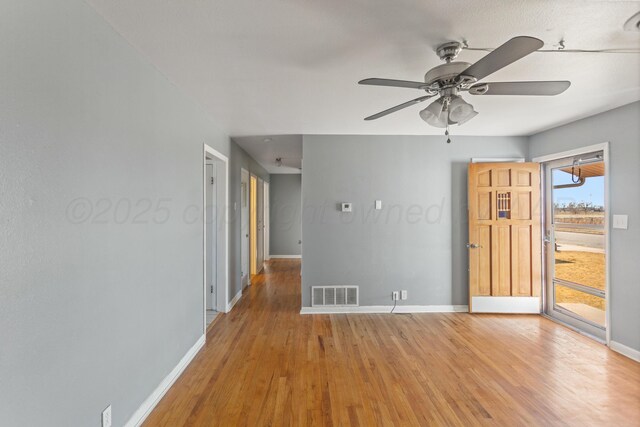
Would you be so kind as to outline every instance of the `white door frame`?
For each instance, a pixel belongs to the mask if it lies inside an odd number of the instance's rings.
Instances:
[[[611,298],[610,285],[610,214],[610,203],[609,196],[610,192],[609,185],[609,176],[610,172],[609,165],[609,141],[562,152],[536,157],[531,160],[535,162],[544,163],[568,157],[591,153],[598,151],[602,151],[605,168],[604,182],[605,192],[604,200],[605,216],[605,271],[606,279],[605,283],[606,333],[606,344],[610,345],[612,328],[611,319],[611,307],[610,302]],[[546,260],[546,246],[544,240],[544,230],[542,234],[543,260],[543,302],[546,311],[547,297],[546,293],[547,287],[546,272],[544,267]],[[541,191],[542,203],[546,208],[546,191]],[[543,212],[543,223],[546,228],[547,220],[546,209],[541,209]],[[542,176],[541,184],[545,190],[546,184],[545,174],[541,174]],[[574,329],[571,325],[566,325]],[[557,319],[551,319],[557,321]]]
[[[203,229],[203,331],[206,336],[206,298],[207,288],[206,265],[207,258],[206,213],[206,195],[207,191],[206,172],[206,168],[207,156],[215,158],[220,161],[224,167],[225,182],[223,186],[218,186],[217,191],[224,190],[224,206],[217,211],[223,213],[222,218],[218,217],[217,225],[222,220],[224,224],[224,253],[217,256],[223,256],[224,274],[224,280],[222,286],[219,281],[216,288],[217,311],[225,313],[229,311],[228,295],[229,293],[229,229],[228,212],[229,202],[229,161],[228,157],[204,143],[203,146],[202,179],[203,185],[202,225]]]
[[[243,287],[250,285],[250,250],[250,233],[251,229],[250,222],[250,217],[251,213],[250,206],[250,189],[251,173],[246,169],[241,167],[241,175],[240,194],[241,198],[240,207],[240,213],[241,223],[240,227],[241,231],[241,272],[244,273],[241,277],[241,286]],[[246,186],[243,193],[242,183],[245,176],[246,176]],[[243,245],[246,245],[246,258],[245,255],[245,251]],[[244,203],[246,203],[246,212],[245,214],[245,208]],[[246,229],[243,228],[246,222]]]
[[[264,267],[265,254],[264,211],[264,180],[257,176],[256,197],[257,195],[256,206],[256,219],[257,225],[256,250],[257,274],[261,273]]]
[[[251,285],[252,284],[251,279],[252,274],[251,269],[251,260],[254,255],[254,251],[252,249],[251,240],[255,238],[255,244],[256,274],[260,272],[257,271],[257,238],[258,226],[257,219],[258,221],[257,208],[258,176],[250,171],[249,172],[249,239],[249,260],[248,258],[249,266],[249,273],[248,284]],[[251,223],[252,219],[252,209],[255,210],[256,235],[253,236]],[[254,192],[252,189],[252,179],[255,179],[256,184],[255,195],[255,207],[253,202]]]
[[[206,231],[205,235],[207,239],[212,238],[213,242],[207,241],[207,249],[215,249],[211,256],[206,257],[207,264],[212,263],[212,268],[207,267],[205,272],[208,275],[211,270],[215,279],[207,275],[207,283],[206,292],[207,301],[206,306],[208,311],[212,309],[217,311],[217,290],[220,273],[218,269],[218,245],[219,241],[218,236],[220,234],[217,229],[219,225],[217,211],[221,204],[218,198],[218,193],[215,187],[219,184],[217,174],[217,160],[205,158],[206,167],[211,167],[212,174],[207,173],[205,184],[205,190],[207,197],[211,199],[206,201],[204,214],[207,218]],[[207,288],[215,281],[215,290]],[[206,182],[212,178],[214,182]],[[212,210],[208,209],[211,205]]]
[[[264,260],[267,261],[270,259],[270,219],[270,183],[265,180],[263,186],[263,202],[264,212],[263,216],[264,228]]]

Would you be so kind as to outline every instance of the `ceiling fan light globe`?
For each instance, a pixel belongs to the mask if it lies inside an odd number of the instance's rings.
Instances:
[[[457,96],[453,96],[449,106],[449,116],[450,120],[459,124],[473,117],[474,110],[473,106],[465,101],[461,97]]]
[[[473,118],[477,115],[478,115],[478,112],[474,110],[473,111],[473,107],[470,112],[462,119],[461,119],[456,123],[459,125],[461,125],[465,123]]]
[[[447,125],[447,114],[443,114],[443,105],[440,98],[432,103],[424,109],[419,112],[420,116],[425,122],[434,127],[445,128]]]

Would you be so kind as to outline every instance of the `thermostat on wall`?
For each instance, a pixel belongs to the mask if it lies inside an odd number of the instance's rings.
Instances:
[[[352,203],[348,202],[344,202],[341,204],[341,208],[342,212],[352,212]]]

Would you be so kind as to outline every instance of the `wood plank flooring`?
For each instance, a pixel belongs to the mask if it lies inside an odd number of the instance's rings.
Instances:
[[[539,316],[473,315],[462,313],[398,315],[300,315],[300,264],[298,260],[273,260],[267,263],[265,274],[259,275],[231,313],[220,316],[208,331],[206,345],[148,418],[144,426],[467,426],[475,425],[508,426],[524,425],[557,426],[640,426],[640,365],[587,338]]]

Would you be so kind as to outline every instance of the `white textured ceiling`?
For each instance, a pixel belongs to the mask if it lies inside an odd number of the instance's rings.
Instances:
[[[623,23],[640,9],[640,2],[607,1],[465,0],[183,0],[88,0],[124,37],[181,89],[199,101],[225,131],[234,136],[292,134],[440,134],[443,130],[430,127],[419,118],[417,105],[373,122],[363,122],[363,117],[421,95],[420,90],[359,86],[355,82],[368,76],[421,81],[426,70],[441,63],[432,50],[444,41],[467,39],[471,47],[496,47],[517,34],[540,37],[550,49],[563,37],[568,49],[640,48],[640,32],[622,32]],[[570,79],[573,86],[557,97],[473,97],[465,95],[481,114],[465,125],[452,129],[454,134],[479,135],[526,135],[640,99],[640,54],[535,53],[485,79],[489,81]],[[458,60],[473,62],[484,56],[485,52],[463,51]]]
[[[246,151],[271,174],[296,174],[301,173],[302,161],[302,135],[272,135],[267,137],[262,136],[235,137],[232,139]],[[282,158],[281,166],[277,166],[276,158]]]

